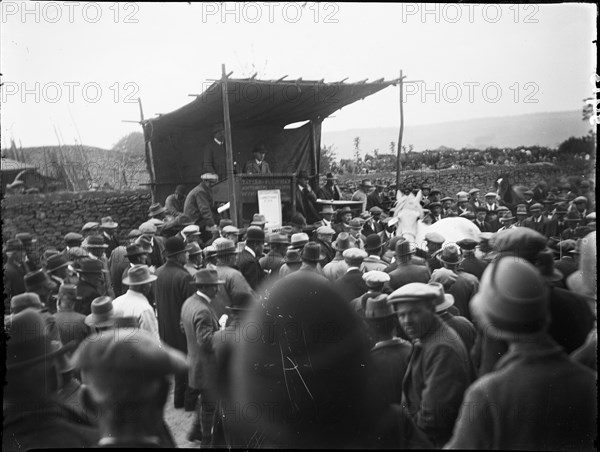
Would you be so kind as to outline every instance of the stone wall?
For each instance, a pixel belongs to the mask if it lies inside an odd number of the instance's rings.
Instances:
[[[61,250],[64,246],[63,236],[70,231],[80,232],[83,225],[87,222],[93,221],[100,222],[102,217],[111,216],[119,225],[117,231],[124,235],[148,219],[147,213],[151,202],[151,194],[149,190],[123,191],[59,192],[54,193],[30,195],[9,195],[2,200],[3,242],[13,237],[18,232],[29,232],[38,238],[38,245],[43,247],[54,246]]]

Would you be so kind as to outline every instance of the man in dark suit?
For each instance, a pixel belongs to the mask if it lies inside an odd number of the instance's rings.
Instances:
[[[307,171],[301,170],[298,174],[297,178],[296,197],[296,211],[300,213],[305,217],[308,224],[314,223],[320,220],[316,206],[317,197],[316,195],[310,186]]]
[[[337,177],[330,173],[326,173],[326,181],[325,185],[319,188],[317,192],[317,198],[325,200],[342,200],[342,195],[341,191],[337,183]]]
[[[106,245],[108,245],[105,251],[106,256],[110,256],[113,250],[120,245],[119,241],[115,233],[116,229],[118,228],[118,224],[109,216],[101,218],[100,227],[102,231],[102,236]]]
[[[224,129],[223,124],[217,124],[212,127],[213,138],[202,148],[203,164],[202,173],[212,173],[217,175],[219,180],[225,180],[228,176],[227,171]]]
[[[345,273],[334,282],[336,288],[345,300],[349,302],[367,292],[368,288],[362,277],[363,272],[360,268],[364,259],[368,256],[365,251],[358,248],[349,248],[342,253],[344,260],[348,267]]]
[[[183,353],[187,353],[186,339],[180,327],[181,313],[181,308],[185,300],[193,294],[193,279],[184,266],[187,261],[187,248],[182,238],[178,236],[168,238],[165,245],[166,263],[157,269],[155,273],[157,277],[155,285],[155,299],[158,321],[159,335],[162,341]],[[198,394],[189,388],[186,374],[181,374],[175,378],[174,397],[174,404],[175,408],[185,407],[186,411],[194,411]]]
[[[350,227],[349,223],[352,218],[352,211],[349,206],[344,206],[338,213],[339,222],[335,222],[332,226],[338,236],[342,232],[350,232]]]
[[[189,369],[188,380],[191,387],[199,391],[200,399],[197,405],[197,415],[192,428],[188,436],[189,441],[201,440],[201,446],[212,446],[212,433],[218,400],[216,386],[217,365],[213,342],[213,336],[219,329],[218,317],[212,305],[213,300],[224,281],[218,279],[217,270],[203,269],[195,274],[194,280],[197,291],[184,302],[181,313],[181,322],[187,342]]]
[[[57,312],[53,314],[61,341],[64,345],[74,340],[78,346],[90,332],[89,328],[85,322],[86,316],[74,311],[77,295],[77,286],[70,284],[64,284],[59,287]]]
[[[10,310],[10,299],[14,296],[25,292],[25,287],[24,278],[28,271],[24,263],[25,255],[25,249],[22,243],[16,239],[9,239],[6,244],[5,253],[7,257],[7,261],[4,270],[4,292],[7,297],[5,300],[5,313],[8,314]]]
[[[428,205],[428,207],[431,211],[432,224],[444,218],[442,215],[442,204],[438,201],[431,201]]]
[[[492,227],[489,223],[485,221],[487,214],[488,210],[484,206],[476,207],[476,217],[473,223],[478,227],[481,232],[492,232]]]
[[[546,236],[547,236],[547,231],[549,220],[542,215],[543,207],[540,203],[535,203],[529,208],[531,216],[525,220],[523,226],[528,227]]]
[[[75,269],[79,277],[77,288],[77,301],[75,307],[75,311],[88,316],[91,312],[91,303],[94,299],[107,294],[103,275],[104,269],[101,261],[86,258],[81,261]]]
[[[366,209],[370,211],[371,208],[376,206],[382,210],[384,205],[383,202],[383,192],[386,186],[379,181],[376,181],[375,185],[376,189],[367,196],[367,204]]]
[[[367,237],[372,234],[378,234],[386,228],[381,221],[381,215],[383,212],[382,208],[376,206],[372,206],[369,210],[371,217],[367,220],[363,226],[362,233],[365,237]]]
[[[390,293],[406,284],[413,282],[417,282],[428,283],[430,276],[430,271],[427,266],[414,264],[412,261],[412,257],[415,252],[410,242],[405,240],[401,240],[396,243],[395,251],[397,267],[389,273],[390,277],[390,281],[385,286],[384,292]]]
[[[212,187],[219,180],[219,176],[213,173],[206,173],[201,176],[201,183],[192,189],[186,197],[184,204],[184,214],[193,220],[196,225],[200,226],[201,238],[205,243],[213,236],[209,229],[217,223],[218,215],[214,205]]]
[[[465,238],[465,239],[458,241],[457,244],[462,251],[464,260],[461,263],[459,268],[463,271],[472,274],[480,280],[483,273],[488,264],[475,256],[475,249],[478,242],[469,238]]]
[[[259,144],[254,147],[252,152],[253,154],[253,159],[245,163],[244,169],[244,173],[248,174],[267,175],[271,174],[271,171],[268,162],[264,161],[267,150],[263,144]]]
[[[259,260],[263,255],[265,236],[264,230],[257,226],[250,226],[247,231],[246,236],[245,246],[242,252],[238,256],[238,267],[240,271],[253,290],[257,291],[264,278],[264,273],[260,264]]]

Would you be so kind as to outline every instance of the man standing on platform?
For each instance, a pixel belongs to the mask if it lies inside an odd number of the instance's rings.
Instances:
[[[373,186],[371,181],[365,178],[360,184],[358,189],[352,195],[351,201],[361,201],[362,203],[361,209],[361,213],[367,210],[367,200],[368,196],[371,192]]]
[[[186,197],[184,205],[184,214],[192,219],[200,227],[201,237],[204,242],[208,241],[212,236],[211,228],[215,225],[218,215],[214,206],[212,187],[219,179],[219,175],[212,173],[206,173],[201,176],[202,182],[191,190]]]
[[[212,173],[218,175],[218,180],[223,180],[227,178],[226,153],[224,131],[223,124],[215,124],[212,129],[213,137],[204,147],[202,151],[203,159],[203,166],[202,171],[205,173]]]

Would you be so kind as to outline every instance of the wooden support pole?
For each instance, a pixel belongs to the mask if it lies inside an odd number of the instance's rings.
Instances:
[[[311,179],[310,178],[311,186],[315,191],[318,187],[319,181],[319,160],[318,162],[319,147],[320,145],[318,137],[317,128],[319,127],[319,123],[314,120],[310,120],[311,128],[311,145],[312,151],[311,155],[312,171],[311,171],[315,177]]]
[[[228,76],[225,68],[225,64],[222,64],[222,97],[224,120],[226,155],[226,165],[228,177],[228,185],[230,197],[230,211],[233,224],[237,226],[240,224],[238,214],[238,208],[236,186],[236,178],[233,169],[233,154],[231,128],[231,124],[227,86],[227,80]]]
[[[396,189],[399,190],[400,188],[400,182],[402,166],[401,161],[402,143],[404,127],[403,102],[403,73],[400,69],[399,88],[399,97],[400,119],[400,125],[398,141],[397,150],[396,180]]]

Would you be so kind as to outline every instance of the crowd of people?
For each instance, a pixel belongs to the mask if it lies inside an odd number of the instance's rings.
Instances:
[[[597,436],[596,234],[594,193],[588,180],[580,182],[577,194],[554,189],[525,191],[523,200],[510,205],[493,191],[482,196],[476,187],[452,195],[427,184],[402,189],[419,193],[426,225],[454,216],[466,217],[480,229],[480,236],[450,243],[439,233],[427,233],[425,247],[397,234],[398,222],[386,184],[365,179],[351,197],[358,209],[315,203],[316,199],[343,200],[335,175],[327,174],[325,185],[313,191],[304,172],[298,176],[297,209],[286,226],[271,231],[263,214],[256,213],[247,227],[237,227],[231,220],[218,217],[210,190],[219,175],[207,173],[189,193],[179,185],[163,204],[151,204],[147,219],[132,231],[120,231],[117,217],[94,219],[65,235],[62,246],[41,248],[35,235],[24,230],[4,242],[5,325],[8,334],[3,446],[6,450],[53,447],[176,447],[163,413],[167,403],[196,414],[187,438],[202,447],[405,448],[516,449],[593,449]]]

